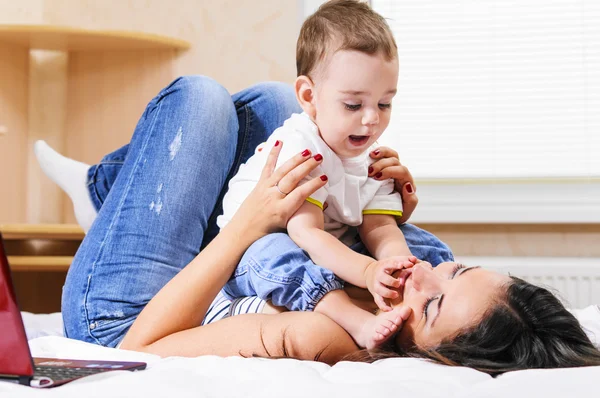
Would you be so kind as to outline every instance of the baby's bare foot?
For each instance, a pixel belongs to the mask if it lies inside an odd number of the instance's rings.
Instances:
[[[392,336],[402,324],[403,320],[403,316],[406,312],[403,308],[398,307],[388,312],[381,312],[377,315],[370,316],[368,321],[364,323],[355,339],[358,345],[365,348],[370,349],[374,348],[380,345]]]

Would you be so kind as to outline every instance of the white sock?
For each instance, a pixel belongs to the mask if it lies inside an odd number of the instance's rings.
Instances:
[[[78,223],[86,233],[91,226],[97,215],[96,210],[90,198],[87,186],[87,173],[90,166],[84,163],[63,156],[54,150],[44,140],[39,140],[34,143],[34,152],[39,164],[46,175],[59,186],[63,189],[73,202],[75,216]]]

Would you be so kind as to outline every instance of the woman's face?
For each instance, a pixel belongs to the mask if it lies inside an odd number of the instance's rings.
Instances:
[[[488,307],[494,303],[494,298],[500,291],[502,285],[510,280],[508,276],[477,267],[466,267],[460,264],[452,262],[441,263],[434,269],[429,263],[421,262],[414,266],[411,274],[406,280],[401,297],[391,302],[393,306],[406,305],[412,307],[412,314],[404,324],[401,331],[396,337],[396,345],[404,349],[414,345],[424,348],[438,345],[444,338],[454,336],[459,330],[476,324]]]

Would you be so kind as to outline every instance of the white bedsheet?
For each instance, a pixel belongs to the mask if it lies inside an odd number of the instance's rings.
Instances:
[[[332,367],[317,362],[290,360],[245,359],[237,357],[223,358],[208,356],[193,358],[170,357],[162,359],[153,355],[101,347],[56,336],[45,336],[30,340],[31,353],[36,356],[144,361],[148,363],[148,370],[133,373],[122,371],[88,377],[50,390],[37,390],[8,383],[0,383],[0,397],[52,396],[61,397],[130,397],[134,396],[155,397],[335,397],[465,397],[597,397],[597,383],[600,378],[600,367],[552,370],[531,370],[509,373],[495,378],[468,368],[451,368],[416,359],[389,359],[370,364],[342,362]],[[600,311],[594,306],[576,313],[587,327],[592,335],[600,337]]]

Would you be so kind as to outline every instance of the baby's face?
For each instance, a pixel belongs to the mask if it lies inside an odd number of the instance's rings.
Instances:
[[[343,158],[358,156],[365,151],[378,139],[389,124],[391,113],[391,103],[396,91],[398,76],[398,59],[387,61],[382,54],[370,55],[356,51],[347,51],[343,50],[335,53],[317,74],[314,82],[315,88],[314,101],[315,111],[314,120],[318,127],[322,138],[337,155]]]

